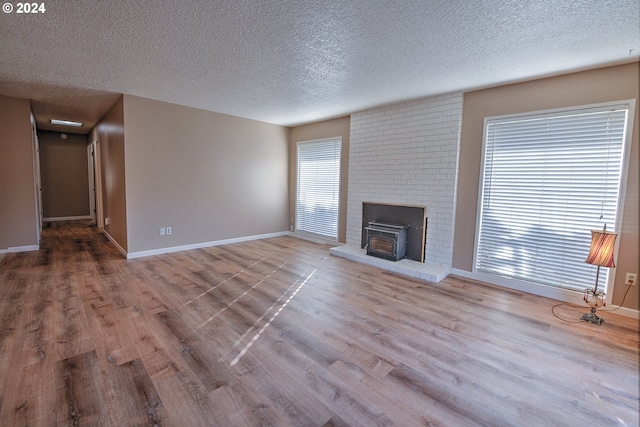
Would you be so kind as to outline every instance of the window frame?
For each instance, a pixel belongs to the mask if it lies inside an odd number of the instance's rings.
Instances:
[[[333,137],[323,138],[296,142],[296,183],[294,207],[294,232],[333,242],[339,242],[340,224],[341,192],[342,170],[342,159],[343,151],[342,136],[337,136]],[[335,186],[337,192],[336,221],[336,231],[335,236],[330,236],[325,234],[312,232],[307,230],[299,229],[299,197],[301,185],[300,180],[300,147],[305,144],[324,143],[337,143],[338,147],[338,154],[337,158],[338,162],[337,179]]]
[[[526,288],[532,285],[539,288],[546,287],[560,291],[577,292],[583,292],[559,286],[551,286],[522,279],[503,276],[478,269],[477,265],[484,197],[484,186],[486,165],[487,143],[487,127],[489,122],[498,120],[531,119],[559,115],[564,113],[575,112],[592,109],[605,109],[609,107],[627,106],[627,122],[623,138],[621,153],[620,179],[618,188],[616,212],[616,219],[614,224],[608,223],[607,230],[620,233],[624,212],[633,131],[635,120],[635,99],[622,100],[549,109],[486,117],[485,116],[483,126],[482,147],[480,161],[480,171],[478,177],[478,193],[473,255],[472,272],[477,275],[494,277],[496,284],[502,283],[510,287],[509,283],[518,283]],[[607,280],[601,283],[605,288],[607,303],[611,303],[612,297],[611,289],[615,279],[616,267],[607,269]],[[615,245],[615,253],[617,258],[621,239],[619,235]]]

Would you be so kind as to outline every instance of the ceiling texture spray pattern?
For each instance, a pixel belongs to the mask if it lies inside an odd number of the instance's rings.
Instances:
[[[152,0],[148,1],[112,0],[108,1],[58,0],[45,2],[46,13],[33,14],[2,13],[0,17],[0,91],[2,95],[29,98],[40,126],[53,114],[87,123],[84,132],[124,93],[282,125],[291,126],[344,115],[379,105],[437,94],[468,90],[637,60],[640,52],[640,3],[636,0],[548,0],[512,1],[500,0],[368,1],[259,0],[211,1]]]

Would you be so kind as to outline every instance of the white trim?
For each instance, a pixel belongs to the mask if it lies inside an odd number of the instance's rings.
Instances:
[[[522,118],[526,119],[533,118],[540,118],[555,115],[559,113],[575,111],[580,111],[596,109],[600,110],[605,109],[608,107],[619,106],[632,103],[635,105],[635,99],[633,98],[620,100],[578,105],[556,108],[528,111],[517,113],[485,117],[485,121],[488,119],[492,120],[499,119],[506,119],[504,120]]]
[[[66,221],[71,220],[79,220],[92,219],[92,215],[85,215],[81,216],[74,216],[60,217],[56,217],[44,218],[43,221],[46,222]]]
[[[629,166],[631,162],[631,156],[632,136],[635,120],[635,111],[636,99],[630,99],[622,102],[628,104],[628,113],[625,138],[624,143],[624,149],[622,155],[622,159],[620,181],[618,196],[618,208],[615,225],[615,231],[621,234],[623,221]],[[615,282],[616,269],[612,268],[609,272],[605,289],[606,295],[605,303],[611,304],[613,294],[612,290]],[[616,262],[618,253],[621,237],[616,239],[615,246]]]
[[[213,241],[170,247],[161,248],[143,251],[125,253],[127,259],[131,259],[176,252],[189,250],[223,245],[263,239],[275,237],[286,236],[290,234],[287,230],[282,232],[272,233],[235,238]]]
[[[5,253],[14,253],[23,252],[36,251],[40,249],[39,245],[26,245],[28,246],[9,247],[6,251]]]
[[[615,305],[607,303],[606,308],[604,309],[598,309],[598,313],[604,313],[615,310],[615,314],[618,314],[622,316],[627,317],[634,318],[640,320],[640,310],[636,310],[625,307]]]
[[[553,299],[578,305],[584,305],[583,296],[583,292],[543,285],[499,276],[481,272],[471,272],[453,268],[450,274],[457,276],[490,284],[539,296]],[[607,309],[601,310],[604,312],[616,309],[616,313],[623,316],[635,318],[639,318],[640,311],[631,309],[624,307],[617,309],[618,306],[607,304]]]
[[[481,150],[481,168],[478,177],[477,202],[476,211],[476,218],[474,241],[472,264],[472,271],[476,273],[476,261],[478,257],[478,245],[480,234],[481,219],[483,214],[483,206],[484,178],[486,169],[487,133],[487,124],[490,119],[494,119],[497,117],[485,117],[483,123],[482,145]]]
[[[102,229],[103,234],[111,241],[122,254],[126,257],[129,255],[127,253],[120,245],[106,230]]]

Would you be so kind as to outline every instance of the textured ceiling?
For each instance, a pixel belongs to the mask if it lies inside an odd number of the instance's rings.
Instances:
[[[106,1],[60,0],[45,1],[46,13],[33,14],[0,13],[0,94],[32,99],[32,107],[41,129],[50,116],[85,121],[84,133],[124,93],[290,126],[340,116],[379,105],[436,94],[473,89],[637,60],[640,52],[640,3],[636,0],[455,0],[389,1],[237,0],[215,1],[152,0],[146,1],[114,0]]]

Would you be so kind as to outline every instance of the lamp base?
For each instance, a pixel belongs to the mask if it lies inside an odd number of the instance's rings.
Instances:
[[[596,309],[591,307],[591,311],[589,313],[585,313],[581,318],[581,320],[587,321],[600,325],[604,322],[604,320],[596,315]]]

